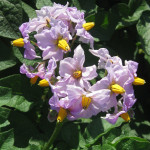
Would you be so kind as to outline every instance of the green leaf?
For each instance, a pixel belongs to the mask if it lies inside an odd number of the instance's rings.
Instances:
[[[34,9],[29,5],[24,2],[22,2],[22,7],[25,12],[28,16],[28,17],[32,19],[32,18],[36,17],[36,14],[35,9]]]
[[[146,1],[144,0],[140,1],[142,0],[130,0],[128,5],[120,3],[115,6],[114,9],[117,9],[120,16],[121,21],[120,22],[117,27],[118,28],[120,28],[130,26],[136,23],[137,23],[137,22],[144,11],[149,10],[150,10],[150,9]]]
[[[36,126],[35,126],[33,121],[24,114],[20,112],[16,111],[13,111],[10,113],[9,120],[11,124],[11,126],[14,130],[15,136],[15,141],[14,145],[17,147],[27,147],[29,143],[29,141],[31,138],[36,139],[40,137],[40,134],[37,129]],[[31,145],[34,145],[32,141]]]
[[[9,88],[4,87],[0,87],[0,106],[6,105],[11,98],[12,94],[12,90]]]
[[[52,0],[36,0],[36,6],[39,10],[40,9],[45,6],[52,6],[54,4],[50,1]]]
[[[0,71],[1,71],[8,68],[12,67],[17,64],[16,63],[14,60],[6,60],[4,61],[0,61]]]
[[[150,35],[149,37],[150,33],[150,11],[147,11],[143,13],[139,21],[138,22],[137,27],[136,25],[138,33],[140,37],[141,42],[143,47],[143,49],[149,56],[150,54],[150,48],[149,50],[150,44]]]
[[[12,150],[13,148],[12,147],[14,143],[14,139],[13,138],[14,136],[12,128],[11,130],[4,132],[0,133],[0,149],[3,150]]]
[[[12,53],[13,55],[12,50],[10,45],[7,45],[7,43],[3,43],[6,41],[0,40],[1,49],[0,62],[0,71],[1,71],[14,66],[15,64],[16,66],[16,61],[14,59],[14,55],[13,57]]]
[[[19,38],[19,27],[22,22],[22,12],[21,1],[19,0],[1,0],[0,3],[0,36],[14,39]]]
[[[102,119],[98,119],[100,118],[93,120],[93,122],[89,124],[88,125],[83,134],[83,136],[79,135],[81,136],[80,139],[81,139],[79,145],[81,145],[79,146],[83,148],[85,147],[89,147],[95,143],[95,141],[96,143],[98,139],[104,135],[109,131],[114,128],[118,127],[119,126],[123,123],[123,121],[120,117],[118,120],[116,124],[114,125],[113,125],[109,123],[106,120]]]
[[[21,111],[26,112],[31,108],[32,104],[32,102],[29,102],[26,98],[24,92],[23,94],[24,89],[22,89],[21,79],[21,75],[14,75],[4,78],[0,79],[0,85],[4,86],[5,87],[0,87],[0,106],[7,105],[5,106],[13,107]]]
[[[106,41],[110,40],[110,37],[111,39],[113,33],[114,33],[116,26],[118,22],[119,16],[116,14],[117,13],[111,10],[109,11],[99,10],[97,14],[96,12],[94,23],[95,21],[95,26],[90,32],[93,37],[96,38],[96,42],[97,40],[98,42],[97,38],[98,39],[101,41]],[[94,20],[94,17],[93,18]]]
[[[117,145],[115,145],[118,150],[120,149],[125,150],[129,149],[132,150],[140,150],[145,149],[145,150],[150,148],[150,142],[147,141],[147,140],[137,137],[126,137],[122,139],[117,143],[115,144]]]
[[[74,125],[71,121],[71,123],[65,124],[62,129],[62,133],[61,131],[62,135],[62,137],[65,142],[72,148],[76,148],[76,150],[79,144],[79,126],[75,124]]]
[[[9,117],[10,110],[6,108],[0,107],[0,128],[6,126],[10,124],[8,120],[8,115]]]
[[[73,6],[77,7],[78,10],[83,10],[84,11],[86,16],[89,16],[87,15],[97,11],[96,0],[92,0],[92,3],[91,0],[86,0],[86,2],[85,4],[85,0],[72,0],[72,2]]]

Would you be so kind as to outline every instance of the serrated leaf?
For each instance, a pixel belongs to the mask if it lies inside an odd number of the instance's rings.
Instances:
[[[137,26],[138,35],[139,33],[140,38],[143,48],[144,51],[149,55],[150,55],[150,47],[149,49],[150,45],[150,35],[149,37],[150,33],[150,11],[147,11],[143,13],[139,21],[138,22],[136,28]]]
[[[36,0],[36,6],[39,10],[40,9],[45,6],[52,6],[52,4],[53,4],[51,0]]]
[[[0,36],[8,38],[10,38],[14,39],[19,38],[20,33],[19,32],[19,27],[22,21],[22,12],[21,1],[19,0],[1,0],[0,3]]]
[[[32,19],[32,18],[36,17],[36,14],[35,9],[34,9],[29,5],[24,2],[22,2],[22,7],[25,12],[28,16],[28,17]]]

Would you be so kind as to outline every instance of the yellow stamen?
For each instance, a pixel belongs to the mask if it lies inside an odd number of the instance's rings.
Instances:
[[[39,81],[38,85],[42,87],[48,87],[49,86],[49,82],[45,79],[43,79]]]
[[[94,27],[95,23],[93,22],[87,22],[89,23],[85,23],[81,26],[86,30],[89,30]]]
[[[88,108],[90,104],[92,99],[89,97],[87,97],[83,95],[82,98],[82,105],[83,109],[87,109]]]
[[[65,51],[69,51],[70,49],[70,48],[66,40],[64,39],[62,39],[58,41],[58,47],[64,50]]]
[[[130,117],[128,113],[124,113],[120,115],[126,122],[130,121]]]
[[[144,79],[138,77],[134,77],[134,80],[133,85],[144,85],[146,83]]]
[[[75,71],[73,74],[73,77],[76,78],[80,78],[82,75],[82,71],[78,70],[79,71]]]
[[[38,76],[34,76],[36,77],[31,78],[30,81],[31,84],[35,84],[38,78]]]
[[[11,42],[11,45],[19,47],[23,47],[24,45],[24,41],[23,40],[25,39],[21,38],[18,38],[20,39],[17,39]]]
[[[46,22],[47,24],[46,25],[49,29],[51,27],[50,23],[50,19],[48,18],[47,17]]]
[[[67,114],[67,110],[63,108],[60,108],[57,119],[57,121],[61,122],[66,118]]]
[[[111,91],[117,94],[121,94],[125,93],[125,92],[124,88],[117,84],[113,84],[112,86],[111,84]]]

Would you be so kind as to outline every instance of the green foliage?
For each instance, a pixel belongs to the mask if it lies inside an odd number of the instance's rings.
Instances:
[[[150,146],[150,133],[149,110],[150,104],[149,93],[150,74],[149,70],[150,66],[150,41],[149,31],[150,29],[150,0],[120,0],[116,1],[110,0],[69,0],[69,6],[73,6],[84,12],[87,22],[95,21],[95,27],[89,32],[94,36],[95,42],[94,48],[97,49],[104,47],[109,49],[111,55],[119,55],[123,60],[128,59],[135,59],[139,64],[138,75],[146,79],[147,85],[139,90],[138,86],[135,90],[138,99],[137,101],[135,121],[133,120],[129,123],[123,123],[123,121],[120,117],[118,121],[114,126],[97,116],[90,119],[81,119],[70,122],[65,122],[63,127],[59,135],[51,148],[55,150],[83,150],[128,150],[147,150]],[[18,74],[20,65],[24,63],[28,65],[33,65],[41,59],[29,60],[23,58],[24,49],[20,48],[12,47],[10,43],[12,39],[20,38],[19,26],[23,23],[37,16],[35,10],[45,6],[52,6],[54,2],[59,3],[63,5],[67,5],[67,0],[34,0],[30,1],[26,0],[0,0],[0,72],[0,139],[0,150],[41,150],[45,142],[47,142],[55,127],[55,122],[53,123],[48,122],[47,117],[49,110],[48,100],[51,96],[51,90],[42,88],[37,85],[30,85],[30,80],[24,75]],[[90,65],[97,64],[98,59],[93,56],[88,52],[89,46],[82,44],[86,53],[86,66]],[[103,70],[99,70],[99,79],[105,76],[106,74]],[[97,80],[92,80],[93,85]]]
[[[0,28],[0,36],[8,38],[10,38],[14,39],[19,38],[19,30],[18,28],[22,22],[22,12],[21,1],[19,0],[1,0],[0,3],[0,25],[1,23]]]

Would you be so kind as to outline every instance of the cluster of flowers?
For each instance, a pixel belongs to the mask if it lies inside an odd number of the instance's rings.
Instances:
[[[137,70],[138,64],[133,61],[125,61],[125,65],[123,65],[122,61],[118,56],[112,57],[109,54],[108,50],[104,48],[101,48],[95,51],[93,46],[94,42],[93,38],[88,31],[94,26],[93,22],[86,23],[84,19],[84,13],[78,10],[74,7],[68,7],[68,3],[64,6],[59,4],[55,4],[51,7],[44,7],[36,11],[38,17],[32,19],[28,22],[22,24],[19,29],[24,37],[13,41],[11,45],[25,48],[24,54],[24,58],[31,59],[41,58],[43,60],[32,66],[28,66],[24,63],[20,69],[21,74],[26,74],[32,84],[36,83],[37,79],[40,78],[39,86],[49,86],[53,94],[49,101],[50,106],[52,110],[58,111],[57,120],[61,122],[67,117],[70,120],[74,120],[80,118],[89,118],[101,112],[107,112],[105,119],[114,125],[120,115],[125,121],[130,121],[130,115],[129,113],[136,100],[134,94],[133,85],[142,85],[146,82],[142,79],[137,77]],[[99,57],[98,68],[96,65],[84,67],[85,57],[84,51],[79,44],[74,51],[73,57],[68,57],[64,54],[71,52],[71,47],[78,35],[79,41],[90,44],[91,49],[89,50],[94,56]],[[89,82],[98,76],[97,69],[105,69],[107,73],[105,77],[98,81],[93,85]],[[30,33],[37,32],[34,36],[37,42],[36,43],[30,40]],[[35,49],[36,46],[42,52],[42,56],[37,56]],[[112,108],[114,108],[114,112],[109,113]],[[71,40],[72,44],[68,44]]]

